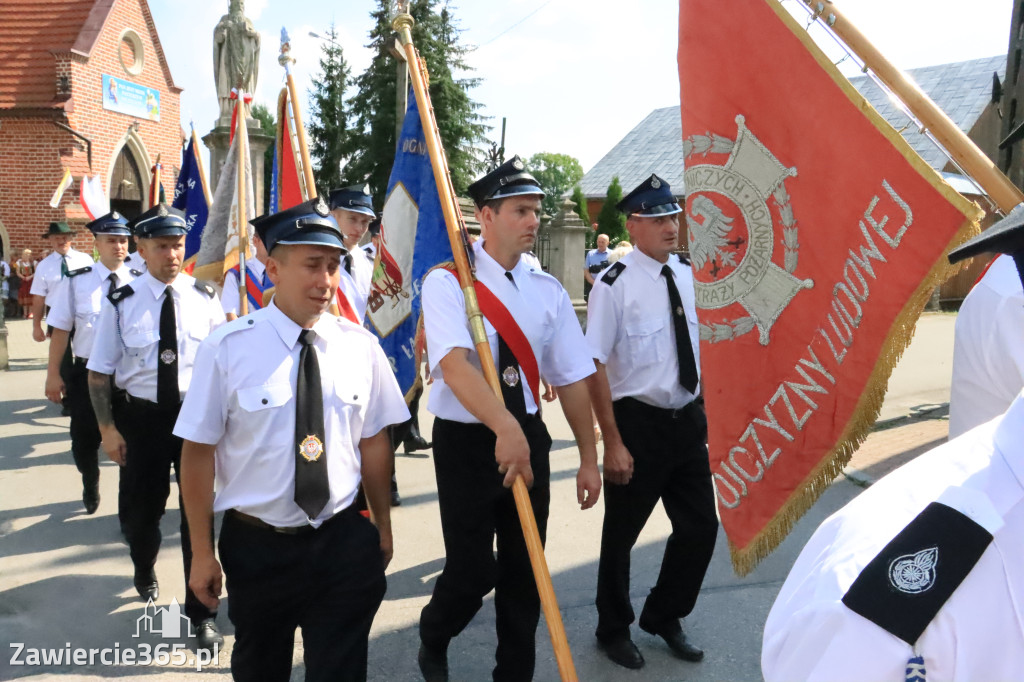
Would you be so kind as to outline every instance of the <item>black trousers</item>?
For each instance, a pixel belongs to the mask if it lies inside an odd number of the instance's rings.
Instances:
[[[381,556],[379,532],[353,506],[333,517],[316,530],[294,536],[247,524],[230,513],[225,514],[219,541],[219,553],[226,579],[229,617],[235,628],[235,643],[231,660],[232,678],[244,682],[286,682],[290,677],[295,629],[301,626],[304,649],[305,678],[307,682],[328,681],[366,681],[369,629],[387,588]]]
[[[69,338],[59,366],[59,375],[63,381],[66,387],[69,387],[72,379],[74,359],[72,349],[75,332],[73,328],[69,333]],[[47,331],[46,335],[47,339],[51,338],[55,328],[47,324]],[[70,397],[66,392],[63,402],[64,406],[71,410],[69,403]],[[45,306],[45,310],[47,317],[49,312],[49,306]]]
[[[180,481],[180,461],[183,441],[172,433],[180,408],[164,409],[129,397],[122,409],[123,417],[118,424],[127,446],[126,464],[122,471],[125,509],[122,526],[128,542],[133,563],[137,571],[148,570],[155,565],[162,538],[159,525],[170,493],[170,473],[173,468],[176,479]],[[195,623],[216,615],[200,602],[188,585],[192,558],[192,552],[187,520],[179,491],[180,530],[186,593],[184,613]]]
[[[707,424],[702,408],[695,407],[675,416],[629,397],[613,403],[615,418],[624,443],[634,459],[634,473],[628,485],[604,484],[605,508],[599,566],[596,604],[599,618],[596,636],[603,642],[627,635],[634,616],[629,596],[630,552],[659,499],[663,504],[672,526],[672,532],[667,541],[657,583],[648,595],[642,616],[644,623],[658,629],[688,615],[693,609],[715,545],[718,525],[707,450],[705,444]]]
[[[433,428],[434,458],[446,563],[420,619],[420,637],[428,647],[443,648],[470,623],[488,592],[495,589],[496,628],[498,641],[493,680],[532,680],[535,662],[535,636],[541,606],[512,491],[503,487],[494,454],[496,436],[483,424],[466,424],[437,418]],[[542,420],[531,416],[522,426],[530,447],[534,484],[529,494],[542,543],[545,539],[550,496],[549,453],[552,441]],[[497,536],[497,557],[492,549]]]
[[[71,367],[69,379],[66,384],[66,399],[70,412],[70,430],[72,455],[77,468],[82,476],[83,484],[87,486],[95,483],[99,477],[99,467],[98,452],[101,442],[101,438],[95,414],[90,400],[88,384],[88,372],[85,359],[76,358]]]

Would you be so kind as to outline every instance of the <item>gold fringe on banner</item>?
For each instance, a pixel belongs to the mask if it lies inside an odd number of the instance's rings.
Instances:
[[[809,510],[822,494],[843,471],[853,454],[868,436],[879,415],[887,390],[891,373],[912,341],[917,322],[935,287],[964,268],[970,260],[952,266],[948,263],[947,254],[959,245],[980,233],[980,218],[966,220],[896,318],[882,347],[877,361],[854,411],[837,444],[801,484],[799,492],[795,493],[743,550],[729,542],[733,568],[740,577],[747,575],[785,539],[799,519]]]
[[[793,33],[850,100],[905,158],[911,166],[939,192],[943,198],[963,213],[966,219],[905,305],[891,327],[869,379],[853,413],[837,443],[808,476],[785,504],[745,548],[739,548],[730,541],[730,552],[734,569],[740,577],[747,575],[784,540],[798,521],[842,472],[854,453],[866,438],[878,417],[893,369],[912,340],[916,324],[934,288],[961,270],[966,264],[949,265],[947,255],[952,249],[980,233],[980,221],[984,213],[981,208],[952,189],[933,168],[926,163],[894,128],[877,112],[828,58],[807,33],[777,0],[765,0],[779,18]]]

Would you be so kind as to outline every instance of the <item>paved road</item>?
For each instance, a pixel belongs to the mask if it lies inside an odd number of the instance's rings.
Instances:
[[[233,638],[225,607],[219,620],[229,640],[217,666],[200,674],[171,665],[142,667],[90,665],[11,666],[12,642],[35,648],[132,648],[189,642],[187,638],[163,639],[152,632],[133,637],[143,609],[131,584],[132,568],[115,522],[117,468],[106,462],[101,471],[102,502],[96,516],[82,514],[79,478],[68,452],[67,419],[42,398],[44,346],[31,343],[28,322],[9,323],[12,372],[0,373],[0,645],[0,679],[97,679],[111,677],[158,679],[228,679],[228,656]],[[575,506],[574,476],[577,457],[567,424],[557,408],[546,415],[555,442],[552,454],[552,506],[547,556],[580,680],[759,680],[760,631],[772,602],[800,548],[821,520],[862,490],[845,477],[834,484],[775,553],[744,579],[737,578],[730,567],[725,537],[721,536],[696,609],[684,625],[693,639],[707,650],[706,660],[698,665],[673,660],[660,640],[638,632],[634,638],[647,660],[646,668],[635,673],[614,666],[597,651],[592,634],[597,621],[593,601],[603,505],[584,513]],[[403,505],[394,511],[396,556],[388,572],[389,590],[373,627],[370,648],[370,679],[384,681],[418,680],[416,619],[444,562],[432,461],[427,455],[396,459]],[[891,392],[900,402],[883,407],[883,417],[898,417],[914,406],[948,400],[948,371],[936,372],[938,348],[950,348],[953,315],[929,315],[896,373]],[[943,438],[945,422],[911,423],[872,435],[850,466],[865,476],[880,474],[922,444]],[[494,648],[493,603],[488,598],[480,614],[450,648],[452,680],[489,680]],[[669,524],[659,507],[633,553],[633,601],[637,611],[656,576]],[[183,593],[176,509],[163,518],[164,545],[156,568],[161,584],[161,608]],[[537,680],[559,679],[543,623],[538,638]],[[293,679],[303,678],[299,642]],[[428,434],[431,418],[424,410],[420,418]]]

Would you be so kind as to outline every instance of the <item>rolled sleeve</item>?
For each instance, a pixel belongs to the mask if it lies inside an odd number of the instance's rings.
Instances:
[[[592,290],[588,303],[588,315],[587,322],[586,343],[592,357],[602,364],[607,364],[615,343],[618,331],[621,327],[620,312],[616,307],[610,287],[606,285],[598,285]]]
[[[88,370],[103,374],[113,375],[120,360],[122,352],[121,341],[116,324],[117,309],[113,304],[101,305],[101,311],[96,323],[94,335],[95,341],[92,348],[87,366]]]
[[[372,384],[370,398],[367,405],[366,416],[362,426],[361,438],[368,438],[377,434],[386,427],[404,422],[410,419],[410,414],[399,386],[382,349],[378,343],[374,342],[370,352],[372,359]]]
[[[552,343],[547,346],[542,366],[545,378],[548,382],[556,386],[563,386],[583,380],[595,372],[595,367],[592,359],[587,351],[587,344],[575,312],[566,292],[562,288],[556,318],[556,328]]]
[[[197,350],[193,368],[193,376],[203,380],[192,382],[186,395],[173,432],[178,437],[198,443],[215,445],[219,443],[225,432],[227,417],[227,397],[223,391],[223,378],[225,370],[220,364],[217,357],[220,345],[208,338],[202,342]]]
[[[463,294],[454,275],[444,270],[436,270],[425,277],[422,293],[422,303],[426,341],[431,374],[437,368],[440,362],[452,349],[459,348],[472,350],[474,346],[466,318],[465,305]]]

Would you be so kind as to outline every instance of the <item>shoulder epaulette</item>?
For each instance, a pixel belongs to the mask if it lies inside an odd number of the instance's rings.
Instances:
[[[119,302],[135,293],[133,289],[130,285],[125,285],[120,287],[109,294],[107,298],[116,306]]]
[[[968,575],[994,538],[988,530],[965,514],[939,502],[932,502],[883,549],[863,570],[843,597],[842,602],[850,609],[913,646],[952,594]]]
[[[610,266],[605,274],[601,277],[601,281],[610,286],[614,284],[614,283],[627,266],[620,261],[618,261],[611,266]]]
[[[195,289],[205,294],[210,298],[214,298],[216,291],[213,286],[206,282],[201,280],[196,280],[194,284]]]
[[[143,272],[139,270],[130,267],[129,271],[134,277],[138,277],[142,276]]]
[[[86,266],[72,270],[67,273],[67,277],[74,277],[81,274],[87,273],[92,271],[92,266]]]
[[[690,259],[686,256],[681,253],[677,255],[678,259],[680,263],[687,266],[691,265]]]

